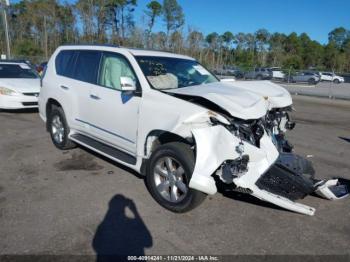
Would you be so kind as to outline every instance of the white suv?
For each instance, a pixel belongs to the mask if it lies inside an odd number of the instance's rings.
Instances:
[[[337,84],[344,83],[344,78],[335,74],[336,73],[328,72],[319,72],[321,82],[322,81],[329,81],[333,82]]]
[[[40,116],[47,124],[47,128],[56,147],[65,150],[79,144],[127,166],[146,176],[146,183],[151,194],[158,203],[173,212],[185,212],[200,204],[207,194],[216,194],[218,180],[229,185],[231,189],[247,193],[285,208],[306,214],[312,215],[315,209],[293,202],[294,198],[277,186],[267,172],[276,161],[282,152],[291,151],[291,146],[284,138],[284,131],[293,127],[288,114],[292,101],[288,92],[282,88],[267,81],[236,82],[225,79],[221,82],[199,63],[190,57],[163,52],[129,49],[110,46],[81,46],[60,46],[49,60],[39,99]],[[290,180],[283,170],[279,170],[284,179]]]

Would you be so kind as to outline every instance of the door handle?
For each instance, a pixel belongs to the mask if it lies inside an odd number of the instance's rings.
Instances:
[[[69,90],[69,87],[61,85],[60,87],[65,90]]]
[[[101,100],[99,99],[101,98],[96,95],[90,94],[90,98],[94,99],[95,100]]]

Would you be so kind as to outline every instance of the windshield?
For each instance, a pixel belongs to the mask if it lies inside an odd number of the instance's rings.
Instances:
[[[160,90],[182,88],[184,87],[218,82],[220,81],[206,69],[196,61],[192,60],[165,57],[143,56],[137,56],[136,58],[144,74],[153,88]]]
[[[39,77],[38,76],[33,69],[32,69],[26,64],[0,64],[0,78],[30,78],[34,79]]]

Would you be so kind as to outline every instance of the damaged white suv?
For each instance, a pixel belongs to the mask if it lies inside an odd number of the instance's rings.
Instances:
[[[284,132],[295,127],[287,112],[291,110],[292,100],[288,92],[282,88],[269,82],[236,82],[228,80],[220,81],[200,64],[190,57],[163,52],[140,50],[97,45],[87,46],[60,46],[51,57],[43,80],[39,101],[40,116],[47,124],[53,143],[60,149],[69,149],[79,144],[127,166],[146,176],[146,181],[149,191],[157,202],[169,210],[176,212],[185,212],[200,204],[208,194],[216,194],[218,183],[225,184],[229,189],[244,192],[287,209],[310,215],[314,214],[315,209],[293,201],[315,191],[329,198],[343,197],[348,189],[337,180],[325,181],[314,180],[310,163],[292,153],[292,147],[285,138]],[[336,187],[333,191],[329,189],[330,184]]]

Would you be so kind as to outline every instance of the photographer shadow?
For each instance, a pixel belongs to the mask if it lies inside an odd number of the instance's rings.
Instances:
[[[124,257],[127,255],[137,256],[146,254],[144,248],[152,246],[152,237],[148,229],[144,223],[133,201],[121,195],[115,195],[109,203],[109,208],[103,220],[97,229],[92,244],[94,250],[95,250],[97,257],[97,262],[116,261],[120,256]]]

